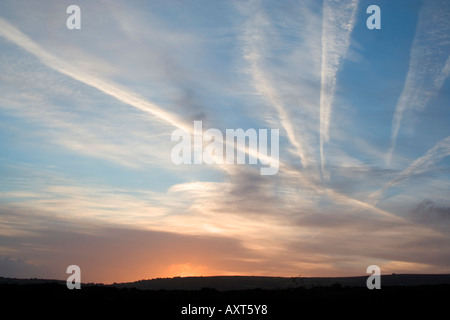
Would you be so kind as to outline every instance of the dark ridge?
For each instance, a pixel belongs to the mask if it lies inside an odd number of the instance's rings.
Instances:
[[[32,283],[4,282],[0,283],[0,294],[4,311],[15,303],[14,316],[29,314],[33,316],[42,313],[47,318],[50,314],[60,316],[66,314],[89,314],[89,318],[96,316],[103,317],[124,315],[128,320],[136,317],[152,319],[207,319],[209,315],[182,315],[183,308],[191,307],[214,307],[218,310],[212,319],[248,318],[259,319],[287,319],[302,318],[312,314],[320,319],[329,316],[345,315],[346,320],[353,315],[360,318],[361,314],[372,314],[388,316],[413,314],[419,311],[427,311],[430,319],[434,313],[446,311],[447,301],[450,296],[450,284],[419,285],[409,286],[384,286],[379,290],[370,290],[362,286],[343,286],[338,283],[329,286],[301,287],[281,289],[252,289],[219,291],[213,288],[203,288],[199,290],[146,290],[94,284],[82,286],[80,290],[70,290],[60,282],[50,282]],[[267,314],[254,314],[256,306],[263,307]],[[238,315],[234,314],[236,307],[248,313]],[[249,314],[249,305],[252,305],[253,315]]]
[[[352,287],[366,287],[366,282],[368,275],[364,276],[346,277],[279,277],[257,276],[221,276],[158,278],[124,283],[116,283],[108,285],[101,284],[87,283],[82,284],[82,286],[109,286],[117,288],[134,288],[142,290],[199,290],[203,288],[213,288],[219,291],[259,289],[271,290],[276,289],[289,289],[301,287],[305,288],[326,287],[336,285]],[[382,286],[408,286],[450,284],[450,274],[393,274],[391,275],[381,275],[381,282]],[[16,285],[55,283],[65,285],[67,281],[51,279],[26,279],[8,278],[0,277],[0,284],[18,284]]]
[[[114,284],[115,287],[122,288],[136,288],[146,290],[157,290],[161,289],[170,290],[198,290],[205,287],[209,287],[221,291],[233,290],[260,289],[284,289],[302,287],[308,288],[330,286],[338,283],[342,286],[359,287],[366,287],[366,283],[368,275],[364,276],[348,277],[274,277],[248,276],[223,276],[201,277],[186,277],[162,278],[125,283]],[[410,286],[440,284],[450,284],[450,274],[438,274],[434,275],[424,274],[394,274],[392,275],[382,275],[381,280],[382,286]]]
[[[356,318],[360,319],[362,314],[384,315],[388,317],[414,315],[419,311],[427,311],[427,318],[437,318],[433,315],[446,310],[447,301],[450,296],[450,275],[402,275],[382,275],[380,290],[369,290],[365,285],[366,277],[317,278],[247,277],[230,276],[222,277],[196,277],[143,280],[134,282],[109,285],[88,283],[82,284],[80,290],[68,290],[65,281],[60,280],[0,278],[0,295],[3,309],[14,310],[14,316],[33,317],[40,313],[47,318],[55,316],[88,314],[90,318],[123,317],[127,319],[137,318],[160,319],[291,319],[304,318],[311,314],[318,319],[340,315],[347,319]],[[182,314],[183,310],[196,307],[213,307],[217,310],[213,317],[206,315]],[[266,314],[255,314],[256,307],[266,310]],[[242,313],[236,314],[236,307]]]

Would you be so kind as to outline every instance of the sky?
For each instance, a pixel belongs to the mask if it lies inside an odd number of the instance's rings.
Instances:
[[[0,277],[67,279],[66,266],[79,265],[82,282],[114,283],[161,277],[229,275],[296,276],[344,276],[365,275],[368,265],[379,265],[382,273],[450,273],[450,83],[448,79],[450,72],[450,2],[444,0],[250,1],[42,1],[5,0],[0,2]],[[194,121],[202,121],[203,129],[214,128],[224,133],[228,129],[279,130],[279,171],[274,175],[260,175],[261,164],[175,164],[170,156],[177,143],[170,139],[176,129],[192,134]],[[370,5],[380,6],[381,29],[368,29],[366,22],[372,13],[365,12]],[[67,7],[74,4],[80,7],[81,29],[69,29]],[[256,150],[246,148],[247,156]]]

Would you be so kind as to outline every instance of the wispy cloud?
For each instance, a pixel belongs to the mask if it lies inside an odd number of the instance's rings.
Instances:
[[[110,82],[106,80],[97,78],[93,76],[74,69],[71,65],[48,52],[19,30],[0,17],[0,36],[14,43],[35,56],[39,59],[46,65],[52,69],[68,76],[83,83],[93,87],[113,97],[126,104],[134,107],[144,112],[154,115],[158,120],[163,121],[183,130],[190,131],[190,126],[173,114],[166,111],[154,103],[140,97],[136,94],[122,88],[118,85]]]
[[[418,174],[430,169],[441,161],[446,157],[450,155],[450,136],[437,143],[434,147],[429,150],[422,156],[414,161],[404,170],[393,179],[386,184],[383,188],[371,194],[369,198],[371,203],[375,205],[380,201],[382,194],[390,188],[394,186],[411,178],[414,174]]]
[[[347,1],[343,4],[334,0],[325,0],[323,4],[322,45],[322,63],[321,82],[320,105],[320,153],[322,177],[327,178],[325,167],[326,158],[324,154],[324,143],[329,141],[330,137],[329,133],[332,109],[336,87],[337,75],[350,44],[350,38],[356,19],[356,13],[358,5],[358,0]]]
[[[406,78],[402,92],[397,103],[392,121],[391,138],[391,146],[387,155],[387,163],[389,164],[395,150],[397,139],[402,123],[411,126],[414,120],[415,115],[426,107],[432,98],[438,93],[444,82],[450,74],[450,26],[448,22],[448,13],[450,9],[450,2],[443,0],[438,0],[434,1],[424,1],[418,17],[418,21],[410,55],[409,69]]]
[[[177,115],[167,111],[158,105],[139,96],[139,95],[112,82],[83,72],[75,68],[68,63],[48,52],[19,30],[0,17],[0,36],[14,43],[35,56],[47,66],[52,69],[90,86],[126,104],[155,117],[151,120],[162,122],[170,125],[192,134],[194,134],[193,125],[182,119]],[[105,155],[110,155],[109,159],[125,165],[134,166],[134,164],[122,159],[126,151],[116,145],[99,142],[102,147],[101,149],[91,144],[88,146],[76,139],[65,137],[59,137],[58,142],[73,150],[96,156],[97,155],[106,156],[98,150],[108,151]],[[250,148],[247,149],[244,147],[243,151],[258,158],[259,155],[257,151]],[[271,163],[278,162],[278,160],[270,156],[266,156],[261,159]],[[226,171],[231,174],[235,171],[226,165],[216,167]],[[230,144],[234,147],[235,145],[229,141],[225,141],[224,144]],[[207,139],[212,137],[206,135]],[[92,138],[87,140],[92,142]]]
[[[430,232],[424,232],[421,227],[410,224],[404,224],[401,219],[394,220],[380,215],[381,209],[376,212],[369,206],[361,207],[362,211],[354,210],[356,203],[351,203],[344,198],[332,199],[329,205],[334,209],[329,212],[314,212],[314,202],[318,199],[326,200],[317,195],[311,200],[291,194],[296,190],[286,190],[278,195],[270,194],[271,186],[262,185],[250,194],[245,186],[236,191],[236,180],[228,183],[200,182],[192,182],[175,185],[165,193],[150,192],[143,190],[129,190],[98,186],[84,186],[71,181],[48,180],[39,182],[40,191],[33,194],[21,192],[11,192],[3,195],[2,211],[14,213],[4,215],[4,223],[13,227],[16,237],[13,241],[25,241],[28,234],[20,234],[20,230],[31,231],[38,235],[48,229],[48,220],[59,224],[66,230],[70,231],[73,226],[81,225],[85,226],[87,234],[104,234],[107,228],[131,228],[138,232],[169,232],[178,237],[220,237],[220,242],[235,241],[251,256],[262,259],[260,265],[268,259],[279,259],[280,274],[295,267],[314,272],[311,263],[331,263],[335,260],[331,253],[333,249],[344,255],[368,252],[369,248],[376,250],[380,243],[374,239],[382,238],[386,242],[397,237],[395,230],[403,233],[406,241],[423,237],[436,237]],[[358,247],[351,245],[353,237],[361,238],[361,232],[365,232],[364,241],[360,241]],[[323,241],[339,243],[337,247],[323,248]],[[240,183],[249,179],[245,176],[234,176]],[[253,178],[262,182],[268,178],[257,175]],[[11,198],[22,199],[19,206],[12,202]],[[263,203],[257,200],[269,195],[269,199]],[[253,205],[254,212],[249,211],[249,204]],[[19,211],[22,219],[16,219]],[[308,259],[300,258],[307,253]],[[241,200],[247,196],[251,197],[245,201]],[[377,253],[385,257],[387,253]],[[349,214],[336,214],[337,211]],[[30,221],[35,221],[30,228]],[[294,249],[301,248],[300,252]]]
[[[306,166],[311,163],[306,157],[303,145],[298,136],[296,136],[292,122],[290,120],[290,116],[279,97],[274,86],[269,79],[267,72],[264,68],[264,55],[268,50],[266,35],[271,33],[271,23],[265,15],[264,11],[259,2],[255,2],[247,11],[248,18],[245,24],[242,37],[244,44],[244,57],[250,63],[249,72],[252,78],[254,86],[257,92],[268,101],[269,104],[277,111],[280,122],[286,132],[288,139],[295,149],[302,165]]]

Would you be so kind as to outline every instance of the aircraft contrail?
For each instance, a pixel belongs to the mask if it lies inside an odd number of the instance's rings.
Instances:
[[[322,61],[321,82],[320,105],[320,153],[322,177],[326,178],[325,164],[326,160],[324,153],[324,143],[330,141],[329,133],[332,108],[335,93],[337,73],[341,65],[342,59],[346,54],[350,43],[350,36],[356,21],[355,17],[358,4],[358,0],[346,1],[344,4],[329,0],[325,0],[323,4],[322,33]]]

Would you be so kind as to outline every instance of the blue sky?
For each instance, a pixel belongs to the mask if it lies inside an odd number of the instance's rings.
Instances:
[[[448,1],[345,1],[47,1],[1,1],[0,12],[0,276],[65,278],[66,266],[77,263],[82,269],[83,281],[116,282],[163,276],[224,274],[333,276],[364,274],[368,265],[378,264],[383,272],[437,273],[450,272],[449,229],[450,152],[449,107],[450,39],[448,20],[450,9]],[[203,128],[232,129],[280,129],[280,170],[275,176],[260,176],[259,165],[174,165],[171,160],[173,130],[192,127],[195,120],[203,121]],[[77,4],[81,10],[81,30],[67,30],[67,6]],[[374,4],[381,8],[381,30],[366,28],[367,6]]]

